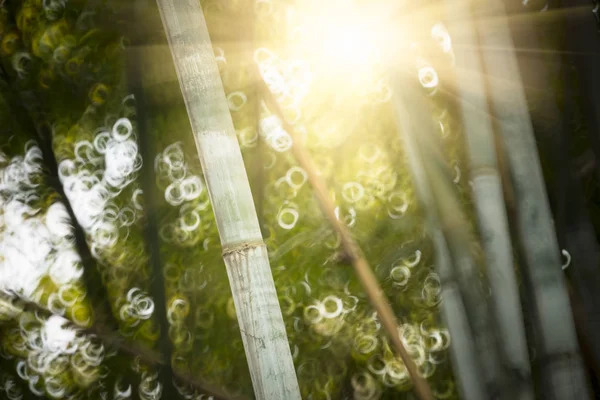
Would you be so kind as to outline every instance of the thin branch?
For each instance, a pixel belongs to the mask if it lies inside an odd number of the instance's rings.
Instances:
[[[290,123],[286,121],[283,113],[279,105],[265,83],[261,80],[263,88],[262,94],[268,108],[280,118],[284,128],[293,138],[292,152],[298,162],[307,174],[308,180],[313,188],[315,196],[323,213],[336,233],[340,236],[342,246],[366,292],[369,299],[387,332],[396,351],[403,361],[413,381],[417,395],[423,400],[434,399],[431,390],[426,380],[419,375],[416,365],[409,355],[399,335],[400,329],[393,311],[371,268],[358,244],[355,242],[346,226],[336,218],[334,203],[328,194],[325,182],[319,175],[309,154],[300,141],[295,133],[295,129]]]
[[[159,352],[138,344],[98,324],[93,324],[89,327],[82,327],[67,318],[63,317],[71,327],[76,329],[84,334],[98,337],[104,345],[110,348],[116,349],[121,353],[137,358],[144,363],[153,366],[158,366],[166,364],[164,358]],[[15,294],[9,295],[0,291],[0,309],[4,314],[15,317],[24,312],[33,312],[38,314],[47,318],[54,315],[50,310],[36,303],[23,298]],[[180,381],[203,393],[214,396],[220,399],[234,399],[245,400],[245,397],[231,397],[218,388],[206,382],[196,379],[189,374],[182,373],[174,371],[173,376]]]
[[[144,161],[140,172],[141,184],[144,195],[144,209],[145,219],[144,234],[146,249],[149,254],[149,259],[151,275],[150,292],[157,306],[155,315],[159,326],[159,347],[164,357],[164,367],[160,369],[159,375],[164,385],[164,396],[169,399],[176,397],[176,390],[173,384],[173,369],[171,363],[173,346],[169,337],[169,322],[167,316],[167,300],[162,263],[160,255],[160,247],[159,228],[157,218],[157,199],[159,195],[155,184],[156,178],[153,161],[152,137],[148,131],[148,120],[146,98],[143,88],[143,68],[140,53],[130,51],[126,56],[126,65],[127,85],[135,96],[137,130],[140,153]],[[142,10],[148,8],[149,2],[145,0],[137,0],[134,5],[130,36],[133,47],[148,43],[153,36],[150,31],[151,27],[161,26],[157,14],[155,18],[155,23],[141,17],[149,13],[142,14]]]

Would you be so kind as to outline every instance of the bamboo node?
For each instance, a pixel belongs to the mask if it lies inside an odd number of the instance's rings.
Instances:
[[[225,257],[235,253],[236,254],[242,254],[249,249],[261,247],[266,247],[265,243],[261,240],[253,240],[251,241],[245,241],[223,246],[222,254],[224,258]]]

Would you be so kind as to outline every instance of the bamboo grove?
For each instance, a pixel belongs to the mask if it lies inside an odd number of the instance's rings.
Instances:
[[[454,0],[411,2],[348,0],[4,0],[0,8],[0,399],[250,399],[586,399],[598,394],[600,342],[594,335],[600,303],[597,233],[600,229],[598,174],[600,112],[598,6],[572,0],[562,2]]]

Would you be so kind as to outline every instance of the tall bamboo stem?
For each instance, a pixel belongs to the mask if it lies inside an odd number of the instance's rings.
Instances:
[[[456,272],[457,281],[460,288],[479,359],[481,363],[481,373],[490,397],[496,396],[501,390],[504,380],[503,370],[497,347],[495,328],[490,313],[483,277],[474,259],[472,251],[474,238],[452,182],[452,174],[435,138],[438,133],[432,117],[432,105],[426,97],[416,78],[416,70],[402,75],[402,71],[398,71],[393,75],[395,80],[394,89],[396,96],[402,96],[413,127],[405,134],[410,134],[423,159],[423,163],[428,180],[433,192],[436,207]]]
[[[414,126],[404,100],[395,92],[395,107],[398,125],[401,129],[406,152],[417,195],[425,211],[428,229],[434,245],[436,270],[441,282],[442,290],[441,312],[444,323],[448,328],[452,339],[450,349],[452,363],[459,385],[459,392],[464,400],[479,400],[487,398],[483,383],[480,377],[480,366],[466,312],[455,273],[452,267],[452,263],[446,240],[441,229],[436,204],[426,174],[422,159],[414,139]]]
[[[595,2],[584,0],[562,0],[561,5],[566,10],[562,12],[565,24],[565,47],[563,51],[568,54],[567,58],[573,62],[581,81],[579,89],[580,94],[586,101],[581,102],[588,126],[588,137],[596,157],[600,159],[600,77],[598,73],[600,66],[600,36],[598,32],[598,10],[593,11]],[[595,169],[596,179],[600,182],[600,165],[598,162]]]
[[[400,329],[395,315],[368,262],[365,258],[360,248],[345,225],[338,219],[335,213],[335,206],[328,192],[325,182],[318,173],[313,161],[296,134],[294,127],[285,120],[282,110],[264,82],[263,91],[267,106],[280,117],[284,128],[293,138],[292,152],[297,161],[305,171],[321,210],[335,232],[339,235],[345,255],[350,261],[369,299],[388,335],[396,351],[403,361],[412,380],[417,394],[421,400],[434,400],[431,390],[426,380],[420,375],[414,362],[410,357],[400,337]]]
[[[496,324],[499,330],[499,344],[505,366],[510,370],[507,378],[509,383],[501,388],[505,398],[515,396],[519,399],[533,399],[531,376],[523,318],[513,260],[512,249],[494,140],[492,122],[489,115],[480,56],[476,49],[478,45],[469,2],[447,0],[446,7],[450,34],[453,38],[456,64],[456,90],[460,102],[462,118],[468,149],[473,193],[482,243],[484,249],[490,286],[492,290],[492,306],[495,314]]]
[[[596,340],[596,333],[600,327],[600,320],[596,317],[600,304],[600,280],[598,244],[588,211],[577,169],[573,168],[570,151],[575,134],[573,124],[578,109],[577,98],[583,98],[582,110],[587,123],[587,134],[590,145],[589,153],[593,154],[599,139],[600,116],[599,95],[600,80],[595,72],[600,64],[600,38],[594,16],[591,12],[593,3],[579,0],[564,0],[561,5],[562,9],[550,9],[551,16],[541,19],[536,16],[527,18],[512,31],[516,47],[539,48],[560,48],[561,52],[545,52],[543,56],[520,52],[517,59],[523,80],[527,82],[526,94],[530,109],[534,107],[538,112],[532,116],[532,122],[541,153],[547,156],[550,177],[554,177],[552,187],[548,190],[555,219],[555,226],[559,246],[570,252],[571,266],[564,271],[572,286],[571,301],[582,354],[587,365],[598,371],[600,363],[600,341]],[[549,82],[563,81],[557,91],[547,89]],[[574,70],[578,77],[579,85],[572,77]],[[592,164],[591,171],[598,168]],[[559,99],[564,99],[562,108]]]
[[[575,100],[572,96],[571,89],[572,82],[565,78],[565,114],[558,132],[551,135],[551,145],[554,155],[553,159],[555,167],[559,172],[560,179],[555,186],[554,191],[558,199],[555,214],[557,235],[559,246],[566,248],[570,254],[572,266],[566,269],[566,275],[574,288],[570,297],[573,308],[576,327],[580,337],[580,344],[585,363],[595,371],[596,379],[600,379],[600,342],[595,334],[600,330],[600,321],[596,316],[600,307],[600,272],[598,268],[600,261],[600,250],[595,234],[594,227],[591,221],[584,196],[582,186],[575,169],[571,164],[570,155],[564,150],[570,148],[571,123],[575,105]],[[569,168],[564,167],[569,164]]]
[[[504,5],[499,1],[490,1],[483,5],[476,24],[483,53],[484,67],[488,76],[488,84],[492,112],[498,120],[498,127],[504,141],[515,191],[518,227],[525,254],[527,276],[531,284],[537,331],[539,337],[538,354],[543,381],[543,399],[584,399],[589,397],[584,371],[576,339],[574,324],[561,267],[557,243],[545,189],[531,122],[527,114],[527,105],[512,41],[508,30]]]
[[[145,218],[144,231],[145,247],[149,258],[150,270],[153,276],[150,286],[150,293],[158,306],[155,310],[155,317],[159,327],[158,346],[166,361],[162,367],[158,369],[159,378],[163,383],[163,394],[167,399],[177,396],[173,380],[174,371],[171,364],[173,349],[173,345],[169,336],[169,324],[167,313],[168,307],[160,249],[159,228],[156,211],[157,207],[156,199],[160,196],[155,184],[156,180],[154,165],[150,162],[144,162],[141,167],[140,180],[144,196],[144,208]],[[147,127],[148,126],[146,97],[143,88],[143,59],[139,53],[131,52],[126,57],[126,72],[128,89],[135,95],[135,103],[139,149],[143,160],[152,160],[152,137],[149,133]],[[138,0],[133,4],[132,23],[129,34],[132,46],[141,47],[148,44],[148,39],[152,37],[148,28],[144,29],[143,11],[148,5],[147,0]]]
[[[260,399],[300,399],[299,389],[286,332],[270,268],[266,247],[262,238],[247,176],[223,89],[205,21],[199,0],[157,0],[161,16],[172,54],[213,207],[223,249],[223,255],[232,291],[243,342],[256,397]]]

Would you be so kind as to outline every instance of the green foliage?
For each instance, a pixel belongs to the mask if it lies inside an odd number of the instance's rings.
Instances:
[[[34,217],[40,217],[58,201],[68,200],[83,231],[102,282],[108,298],[95,297],[80,279],[67,288],[44,274],[35,295],[25,296],[51,309],[65,304],[52,304],[51,295],[61,292],[60,302],[74,303],[63,311],[68,320],[89,320],[88,327],[101,322],[90,308],[107,301],[120,334],[150,349],[155,347],[161,329],[166,329],[174,349],[170,362],[176,372],[216,384],[233,394],[252,395],[252,389],[209,197],[165,39],[154,43],[138,55],[147,66],[143,79],[146,108],[139,114],[125,77],[126,35],[128,8],[118,4],[101,5],[83,1],[7,1],[0,10],[1,59],[7,75],[3,83],[2,131],[3,171],[32,148],[29,140],[49,140],[58,165],[58,177],[52,175],[41,159],[36,159]],[[255,66],[256,48],[275,48],[289,27],[275,20],[286,11],[272,3],[273,11],[258,10],[254,19],[245,10],[256,6],[250,1],[205,2],[204,6],[224,85],[258,209],[302,394],[306,398],[407,398],[411,385],[406,369],[396,357],[336,237],[322,215],[305,175],[289,152],[289,138],[274,115],[263,106],[257,81],[278,74],[289,80],[305,77],[289,100],[294,104],[283,109],[304,133],[303,140],[329,186],[340,220],[347,224],[374,269],[402,325],[402,336],[410,353],[440,399],[457,397],[446,352],[450,339],[438,316],[440,281],[434,271],[433,252],[394,123],[386,84],[379,71],[365,97],[342,97],[310,80],[310,67],[269,50],[267,59]],[[86,376],[71,367],[65,375],[39,374],[38,390],[51,397],[48,382],[64,387],[69,394],[92,398],[132,383],[145,399],[158,385],[153,367],[105,349],[99,365],[85,364]],[[151,276],[144,229],[147,218],[140,177],[142,163],[154,165],[160,256],[164,276]],[[466,210],[470,209],[459,127],[444,99],[433,97],[439,109],[447,163],[462,171],[457,187]],[[15,360],[31,362],[24,337],[45,326],[42,319],[25,332],[15,320],[1,326],[6,367]],[[146,118],[152,157],[143,159],[139,152],[138,118]],[[166,304],[154,304],[150,294],[150,282],[160,278],[165,284]],[[153,315],[152,307],[166,307],[170,326],[160,327]],[[66,199],[45,183],[59,177]],[[31,126],[17,125],[16,109]],[[32,313],[23,313],[18,320],[32,319]]]

